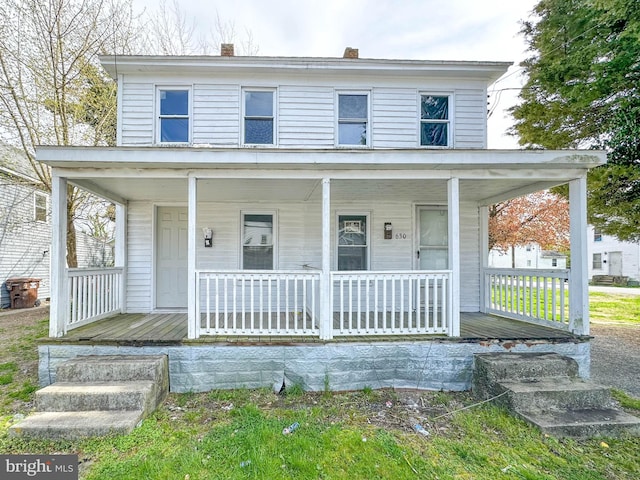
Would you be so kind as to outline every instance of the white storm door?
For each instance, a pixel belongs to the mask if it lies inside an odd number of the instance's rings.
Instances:
[[[156,289],[156,308],[187,308],[188,272],[187,260],[188,248],[187,242],[188,230],[188,213],[186,207],[157,207],[156,248],[156,267],[155,271]]]
[[[422,270],[444,270],[448,269],[448,213],[446,208],[442,207],[417,207],[417,236],[418,242],[416,256],[417,269]]]

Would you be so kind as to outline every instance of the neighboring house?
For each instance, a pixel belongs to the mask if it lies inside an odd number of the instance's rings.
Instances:
[[[626,242],[620,241],[615,237],[603,234],[597,229],[590,225],[587,232],[587,242],[589,259],[588,272],[588,277],[591,282],[594,275],[601,275],[617,277],[627,277],[630,282],[640,282],[640,243]]]
[[[8,278],[27,277],[40,279],[37,298],[46,299],[50,298],[50,260],[51,238],[50,195],[35,178],[26,158],[17,149],[7,146],[0,146],[0,308],[9,308],[11,304],[10,295],[5,283]],[[81,231],[76,231],[78,267],[100,267],[111,264],[113,260],[112,246],[92,237]]]
[[[30,171],[23,154],[16,149],[6,146],[0,146],[0,308],[8,308],[11,304],[10,295],[5,283],[8,278],[28,277],[41,279],[38,291],[38,298],[45,299],[50,296],[49,268],[51,231],[49,211],[49,194],[41,188],[40,184]]]
[[[392,60],[360,59],[352,48],[339,58],[234,57],[228,45],[221,57],[101,56],[103,67],[118,83],[117,148],[39,147],[36,157],[53,168],[53,224],[65,224],[65,187],[71,182],[116,204],[115,267],[97,272],[68,271],[64,265],[65,230],[56,228],[52,248],[53,285],[50,336],[62,338],[41,347],[41,382],[55,378],[55,366],[70,356],[92,354],[167,354],[173,392],[282,383],[285,377],[308,389],[357,389],[367,385],[454,389],[469,388],[473,353],[493,351],[557,351],[576,358],[585,377],[589,367],[586,246],[586,175],[589,168],[606,163],[601,151],[487,150],[487,89],[511,64],[503,62]],[[565,297],[566,272],[536,274],[536,270],[497,270],[488,268],[488,205],[561,184],[569,184],[572,231],[570,296]],[[557,295],[537,295],[541,309],[519,308],[516,288],[504,289],[526,277],[526,289],[548,289]],[[507,340],[496,328],[502,321],[488,312],[517,319]]]
[[[514,248],[515,262],[515,268],[554,269],[567,269],[567,256],[559,252],[551,250],[543,250],[537,243],[524,246],[518,246]],[[489,253],[489,267],[494,268],[511,268],[513,264],[512,261],[512,249],[504,251],[497,249],[492,249]]]

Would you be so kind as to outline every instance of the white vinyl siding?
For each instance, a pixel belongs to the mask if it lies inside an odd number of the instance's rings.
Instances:
[[[324,87],[288,86],[282,86],[279,91],[279,145],[285,147],[298,147],[302,146],[315,147],[334,147],[334,98],[333,89]]]
[[[195,84],[193,91],[193,144],[237,145],[239,137],[239,90],[238,85]]]
[[[374,201],[332,202],[331,218],[336,220],[338,214],[345,212],[369,212],[369,226],[370,270],[379,271],[410,270],[414,268],[414,205],[409,202],[389,202],[382,200]],[[321,208],[317,202],[300,203],[280,203],[256,206],[255,211],[271,210],[277,213],[278,256],[276,264],[279,270],[318,270],[321,266]],[[198,203],[197,232],[202,232],[203,227],[213,228],[213,248],[205,248],[202,241],[197,242],[197,268],[201,270],[239,270],[241,265],[241,246],[238,240],[241,230],[241,212],[253,210],[251,204],[219,203]],[[128,312],[147,312],[152,310],[151,288],[153,251],[152,223],[153,205],[147,202],[132,202],[129,206],[129,229],[127,283],[128,294],[127,305]],[[461,311],[474,312],[479,310],[479,291],[480,273],[478,248],[479,242],[479,230],[478,209],[474,203],[462,203],[460,211],[461,244]],[[384,222],[393,221],[393,238],[387,241],[383,238]],[[331,223],[331,238],[336,239],[337,220]],[[335,259],[337,244],[331,241],[331,256]]]
[[[126,282],[127,288],[126,308],[129,313],[149,312],[152,308],[152,271],[154,246],[153,245],[153,216],[154,206],[147,202],[130,202],[128,210],[128,245],[127,278]]]
[[[372,139],[373,147],[390,148],[415,148],[417,144],[417,121],[418,115],[416,101],[416,90],[403,88],[376,88],[372,93]]]
[[[121,141],[123,146],[132,145],[153,145],[154,123],[154,94],[155,88],[153,83],[139,83],[125,82],[123,86],[122,101],[122,132]]]
[[[337,93],[369,93],[368,141],[373,148],[419,148],[419,126],[420,118],[418,109],[420,93],[445,92],[450,95],[451,148],[486,148],[487,118],[486,88],[473,81],[398,80],[397,85],[387,79],[370,78],[363,83],[339,82],[334,79],[317,79],[317,84],[309,84],[306,78],[304,84],[298,77],[285,77],[278,81],[270,77],[263,86],[255,79],[250,80],[258,91],[264,88],[277,90],[277,100],[274,108],[276,148],[329,148],[337,146]],[[192,96],[192,145],[230,146],[241,145],[242,102],[240,95],[244,81],[236,78],[210,79],[202,76],[193,79]],[[174,75],[148,77],[141,75],[124,77],[122,86],[121,145],[154,145],[154,94],[156,85],[177,85],[185,80]]]
[[[473,203],[461,202],[460,207],[460,312],[478,312],[480,308],[480,257],[479,253],[480,245],[480,234],[479,211],[477,205]]]
[[[485,90],[475,90],[465,89],[456,91],[454,98],[454,147],[462,149],[469,148],[486,148],[487,144],[486,140],[487,130],[487,105],[486,101]]]

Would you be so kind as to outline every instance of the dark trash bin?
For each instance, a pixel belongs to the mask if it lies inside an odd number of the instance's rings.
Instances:
[[[12,309],[29,308],[39,305],[38,294],[38,290],[41,279],[24,277],[25,278],[9,278],[6,282],[6,287],[9,292]]]

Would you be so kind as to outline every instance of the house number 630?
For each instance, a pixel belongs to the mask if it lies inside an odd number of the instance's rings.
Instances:
[[[407,234],[405,233],[396,233],[395,235],[395,239],[405,239],[407,238]]]

